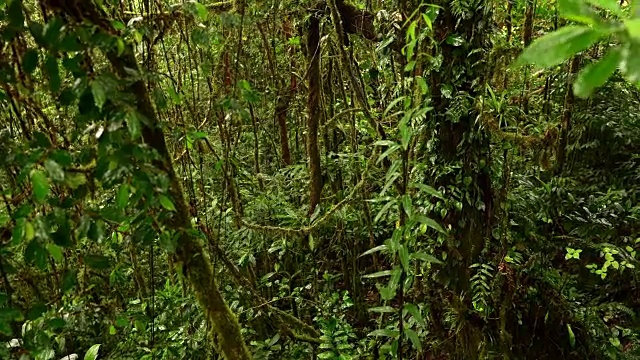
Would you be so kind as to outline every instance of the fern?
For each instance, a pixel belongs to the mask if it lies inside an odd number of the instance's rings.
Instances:
[[[472,295],[472,300],[475,310],[486,315],[489,313],[489,300],[491,293],[491,283],[494,277],[495,269],[491,264],[481,263],[476,263],[471,266],[472,269],[477,269],[475,274],[470,279]]]

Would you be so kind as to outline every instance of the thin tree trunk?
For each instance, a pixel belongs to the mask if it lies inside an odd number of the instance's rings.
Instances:
[[[313,214],[321,199],[322,183],[320,156],[318,145],[318,131],[321,114],[320,106],[321,87],[320,58],[321,54],[320,47],[320,23],[318,18],[312,16],[309,20],[307,47],[309,61],[308,90],[308,99],[307,108],[308,112],[307,137],[307,150],[309,161],[310,185],[310,202],[309,215]]]
[[[533,29],[533,25],[535,9],[534,8],[535,4],[534,0],[526,0],[525,16],[523,28],[523,32],[524,48],[528,47],[532,41]],[[525,82],[523,87],[522,102],[522,108],[524,113],[527,114],[529,113],[529,97],[528,93],[529,83],[529,78],[528,67],[525,74]]]
[[[567,89],[565,95],[559,137],[558,146],[556,156],[556,166],[555,171],[556,175],[560,175],[566,167],[566,150],[568,143],[568,138],[571,127],[572,112],[575,101],[575,98],[572,87],[572,81],[580,67],[581,57],[578,55],[572,58],[569,69],[569,79],[567,82]]]

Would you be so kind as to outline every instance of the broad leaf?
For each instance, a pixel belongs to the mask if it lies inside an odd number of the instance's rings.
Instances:
[[[611,12],[619,17],[624,17],[625,15],[620,6],[620,4],[619,6],[620,1],[614,0],[585,0],[594,6],[599,8],[602,9],[611,11]]]
[[[38,53],[35,49],[31,49],[27,51],[26,51],[22,58],[22,63],[23,69],[26,73],[30,74],[34,72],[36,70],[38,63]]]
[[[441,225],[439,224],[434,220],[425,216],[421,215],[416,215],[415,217],[414,215],[414,220],[431,228],[443,233],[445,232]]]
[[[616,48],[609,51],[603,58],[596,62],[588,65],[581,71],[573,85],[573,90],[576,96],[583,98],[589,97],[595,89],[605,84],[608,79],[616,70],[621,58],[621,54],[620,50]]]
[[[387,329],[380,329],[372,331],[367,335],[369,336],[376,336],[376,337],[380,336],[389,337],[396,337],[399,335],[399,331],[395,330]]]
[[[111,266],[111,262],[109,258],[101,255],[85,255],[84,258],[85,263],[90,267],[98,270],[102,270],[107,269]]]
[[[43,202],[48,197],[50,189],[49,186],[49,181],[45,174],[41,171],[37,170],[33,170],[31,173],[31,179],[33,190],[33,194],[35,199],[39,202]]]
[[[46,247],[49,252],[54,259],[57,263],[61,263],[62,262],[64,258],[62,250],[62,248],[54,244],[48,244]]]
[[[558,8],[561,16],[569,20],[591,25],[596,24],[599,20],[598,14],[583,0],[558,0]]]
[[[126,207],[129,200],[130,186],[127,184],[123,184],[119,187],[117,195],[117,204],[118,208],[123,209]]]
[[[359,256],[362,257],[379,251],[383,251],[387,250],[387,245],[383,244],[384,245],[380,245],[366,251],[362,254]]]
[[[105,103],[107,98],[106,91],[102,82],[98,80],[96,80],[91,83],[91,90],[93,97],[95,105],[98,109],[102,110],[102,108]]]
[[[567,26],[544,36],[534,41],[518,58],[515,64],[517,66],[528,64],[533,64],[542,68],[554,66],[559,64],[568,59],[575,54],[590,47],[607,33],[585,26]]]
[[[64,179],[65,174],[63,168],[56,162],[50,159],[49,159],[45,161],[44,166],[48,173],[51,179],[57,182],[62,182]]]
[[[407,328],[406,327],[404,331],[406,336],[410,339],[413,345],[418,351],[418,352],[422,352],[422,345],[418,335],[414,330]]]
[[[432,263],[442,264],[442,261],[438,259],[431,255],[427,254],[423,252],[417,252],[410,255],[412,259],[420,260],[425,262]]]
[[[87,352],[84,357],[84,360],[96,360],[98,359],[98,355],[101,344],[96,344],[92,346],[91,347]]]
[[[419,183],[410,183],[409,186],[413,187],[430,195],[441,199],[444,199],[443,195],[437,190],[434,188],[425,184]]]
[[[416,305],[411,303],[405,303],[404,306],[404,310],[408,312],[414,319],[417,323],[424,327],[426,327],[426,323],[420,311]]]
[[[163,208],[164,208],[169,211],[176,211],[175,205],[173,203],[170,199],[170,198],[163,194],[160,194],[158,197],[159,201]]]
[[[634,82],[640,82],[640,42],[633,41],[629,41],[621,50],[620,70],[629,81]]]

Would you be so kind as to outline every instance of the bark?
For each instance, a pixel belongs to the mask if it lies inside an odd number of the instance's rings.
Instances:
[[[477,359],[482,335],[482,330],[472,317],[472,311],[470,282],[471,274],[470,266],[479,261],[479,255],[489,237],[492,224],[492,213],[493,197],[490,174],[489,140],[487,131],[475,124],[478,113],[472,103],[465,104],[467,111],[453,118],[448,113],[453,105],[459,108],[460,104],[452,104],[452,100],[443,96],[440,90],[442,86],[456,84],[453,101],[459,102],[466,97],[475,98],[481,93],[483,84],[490,76],[483,60],[488,44],[487,37],[488,29],[481,26],[490,23],[487,15],[477,11],[473,17],[462,19],[456,17],[449,2],[441,1],[439,5],[443,7],[434,26],[436,39],[445,39],[453,33],[460,34],[467,42],[459,48],[442,42],[441,50],[446,62],[432,77],[433,101],[436,119],[439,127],[440,150],[442,166],[462,166],[460,173],[447,174],[439,177],[437,183],[444,188],[454,187],[462,189],[466,197],[461,199],[462,209],[450,208],[443,222],[451,227],[451,238],[448,244],[449,259],[439,277],[444,280],[452,291],[453,306],[458,309],[463,320],[460,330],[454,338],[455,342],[451,350],[455,353],[453,358]],[[477,8],[483,8],[488,5],[480,2]]]
[[[288,135],[287,116],[289,108],[291,97],[287,95],[279,97],[276,104],[275,111],[280,133],[280,144],[282,155],[282,160],[285,165],[291,165],[292,163],[290,151]]]
[[[524,24],[523,27],[523,32],[524,48],[528,47],[532,41],[533,27],[534,15],[535,11],[534,7],[535,5],[534,0],[527,0],[526,3]],[[529,82],[528,69],[525,75],[525,82],[523,88],[522,108],[524,113],[527,114],[529,113],[529,96],[528,94]]]
[[[508,0],[507,3],[507,8],[506,10],[507,14],[505,23],[507,30],[507,38],[506,40],[508,44],[511,41],[513,24],[513,16],[512,12],[514,3],[515,0]]]
[[[309,62],[308,88],[309,88],[307,108],[308,112],[307,137],[307,150],[309,161],[310,185],[310,202],[309,215],[313,214],[321,198],[322,182],[320,155],[318,145],[318,131],[321,114],[320,104],[321,88],[320,55],[320,23],[318,18],[312,16],[309,20],[307,44],[307,50]]]
[[[193,289],[200,305],[203,309],[218,351],[228,360],[239,360],[252,359],[244,342],[237,319],[225,302],[217,287],[214,274],[203,247],[191,233],[193,229],[189,216],[190,212],[184,196],[181,183],[173,167],[159,119],[152,104],[145,81],[137,80],[126,87],[125,91],[135,96],[137,111],[147,119],[141,123],[143,140],[160,155],[161,159],[153,164],[169,176],[169,192],[177,211],[169,219],[165,220],[165,225],[179,233],[176,252],[173,256],[176,262],[181,264],[183,273]],[[88,20],[97,25],[107,33],[115,33],[109,21],[98,12],[93,2],[83,2],[82,6],[73,8],[74,2],[56,2],[57,9],[62,10],[77,23]],[[106,55],[116,74],[122,78],[128,77],[128,71],[139,68],[132,48],[130,46],[120,55],[113,51],[107,51]]]
[[[566,150],[568,143],[568,138],[571,127],[572,112],[575,101],[575,98],[571,84],[573,79],[580,68],[580,56],[574,56],[570,64],[569,71],[569,79],[567,83],[567,89],[565,94],[564,105],[562,115],[557,152],[556,155],[556,166],[555,171],[556,175],[561,175],[566,166]]]

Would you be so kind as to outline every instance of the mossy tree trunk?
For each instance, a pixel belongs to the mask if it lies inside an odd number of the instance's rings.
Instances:
[[[432,80],[433,102],[440,147],[440,165],[446,167],[451,167],[459,170],[439,176],[437,183],[445,189],[458,188],[462,196],[454,198],[461,203],[461,207],[451,207],[442,221],[451,229],[449,241],[447,245],[449,256],[441,277],[452,291],[447,300],[458,310],[460,323],[452,350],[454,358],[477,359],[483,331],[473,316],[470,281],[472,275],[470,266],[478,261],[481,251],[489,239],[492,225],[492,211],[493,197],[490,172],[489,139],[488,133],[477,122],[478,112],[473,101],[482,92],[485,81],[489,78],[488,69],[483,60],[489,47],[488,37],[491,17],[483,0],[476,4],[476,8],[481,10],[469,13],[463,18],[457,17],[450,1],[440,1],[438,5],[443,7],[434,24],[434,37],[440,44],[440,49],[444,59],[442,67],[431,74]],[[446,41],[451,36],[461,37],[463,44]],[[450,97],[442,91],[444,87],[453,88]],[[455,196],[452,192],[449,197]]]
[[[194,235],[190,219],[190,212],[184,196],[181,183],[174,169],[159,119],[153,106],[146,83],[139,79],[126,86],[125,90],[136,97],[135,109],[147,120],[141,123],[141,133],[144,141],[159,154],[160,159],[153,164],[169,176],[169,191],[176,210],[165,222],[166,226],[179,234],[176,251],[173,255],[174,261],[182,266],[182,271],[191,286],[212,330],[211,336],[215,347],[227,360],[247,360],[251,358],[240,331],[240,326],[233,312],[229,309],[217,287],[213,270],[202,246]],[[80,23],[88,21],[96,25],[107,34],[115,33],[108,19],[103,17],[92,2],[85,2],[79,7],[73,2],[56,2],[49,3],[52,11],[63,13],[71,22]],[[119,55],[115,49],[106,50],[105,54],[117,75],[123,79],[130,77],[129,71],[139,68],[132,48],[129,46]]]

